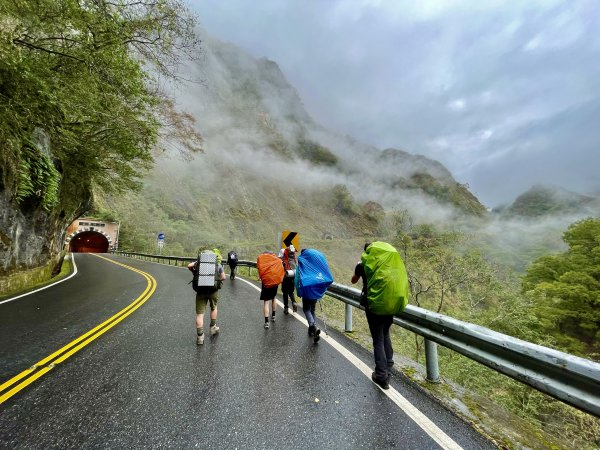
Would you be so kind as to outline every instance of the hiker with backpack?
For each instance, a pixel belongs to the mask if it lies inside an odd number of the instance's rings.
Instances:
[[[383,389],[389,389],[389,381],[391,368],[394,364],[393,355],[393,349],[389,331],[393,321],[393,316],[403,311],[408,302],[408,280],[406,270],[400,255],[392,245],[382,242],[365,243],[361,259],[356,266],[351,281],[354,285],[361,278],[363,282],[361,298],[361,305],[365,307],[366,316],[372,338],[375,364],[375,370],[372,374],[372,380]]]
[[[297,264],[296,251],[295,247],[291,244],[284,249],[281,257],[285,273],[284,278],[281,285],[282,289],[284,308],[284,314],[289,315],[289,301],[291,300],[292,309],[294,313],[297,312],[297,307],[294,292],[295,288],[294,283],[294,277]]]
[[[237,253],[233,250],[232,250],[228,253],[227,260],[227,264],[229,265],[230,271],[230,279],[235,279],[236,273],[236,268],[238,264],[238,260]]]
[[[189,270],[193,273],[192,286],[196,294],[196,315],[197,345],[204,345],[204,315],[207,303],[210,303],[210,335],[217,335],[221,329],[216,325],[218,313],[217,304],[219,299],[218,290],[221,288],[222,282],[225,278],[225,273],[221,264],[221,258],[220,254],[210,250],[202,250],[198,255],[198,259],[187,266]]]
[[[284,270],[281,260],[273,252],[267,251],[260,254],[257,258],[257,270],[262,283],[261,288],[260,299],[263,303],[264,328],[269,330],[269,302],[271,305],[271,322],[275,322],[276,300],[275,300],[279,284],[283,281],[284,275]]]
[[[314,249],[303,249],[299,257],[294,280],[298,296],[302,298],[303,308],[304,313],[309,326],[308,331],[309,337],[313,337],[313,342],[316,344],[320,339],[321,330],[317,327],[316,320],[316,304],[324,295],[329,285],[333,282],[333,278],[325,257],[322,253]]]

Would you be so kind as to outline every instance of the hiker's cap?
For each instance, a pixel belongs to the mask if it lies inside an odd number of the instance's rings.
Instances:
[[[290,244],[289,249],[290,252],[294,253],[296,250],[293,244]]]

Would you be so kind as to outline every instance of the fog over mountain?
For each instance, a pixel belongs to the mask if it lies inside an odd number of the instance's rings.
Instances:
[[[273,248],[282,230],[295,230],[301,234],[302,246],[312,246],[326,251],[335,267],[347,267],[348,261],[357,258],[365,241],[375,238],[394,241],[400,229],[395,212],[411,215],[403,225],[431,224],[436,228],[463,232],[469,234],[468,245],[486,248],[503,262],[522,272],[536,256],[565,249],[560,236],[570,224],[590,214],[589,204],[569,201],[568,209],[554,208],[552,201],[556,197],[544,198],[546,211],[541,217],[534,214],[489,214],[465,184],[459,183],[442,163],[398,148],[380,149],[332,131],[315,121],[304,107],[303,100],[274,61],[254,57],[238,47],[215,38],[204,30],[200,30],[203,45],[198,60],[181,69],[180,75],[189,81],[177,86],[163,86],[174,96],[178,106],[192,114],[204,139],[205,152],[190,159],[181,158],[170,144],[157,154],[155,167],[144,180],[144,187],[141,193],[106,199],[101,208],[115,213],[122,226],[122,242],[126,248],[151,251],[158,231],[168,235],[165,251],[171,254],[192,254],[202,244],[224,248],[235,247],[246,257],[252,258],[260,251]],[[570,207],[576,204],[586,208]]]
[[[186,78],[203,81],[199,83],[189,83],[175,91],[177,102],[195,117],[199,128],[205,139],[206,153],[191,164],[202,178],[211,177],[210,173],[227,174],[230,179],[237,177],[240,183],[269,183],[301,190],[329,189],[335,185],[346,185],[357,202],[377,201],[387,210],[408,209],[420,220],[441,221],[459,212],[481,214],[483,209],[476,199],[463,187],[458,184],[447,169],[436,161],[395,149],[380,150],[371,146],[332,132],[315,122],[307,113],[297,92],[287,81],[276,63],[267,59],[256,59],[235,46],[219,41],[202,31],[203,49],[200,61],[189,66],[183,73]],[[434,198],[424,187],[430,181],[443,184],[449,191],[458,190],[474,204],[461,211],[461,205],[441,196]],[[425,182],[421,179],[423,175],[431,176]]]
[[[600,113],[600,33],[596,32],[600,17],[600,4],[593,0],[531,0],[474,2],[466,0],[413,2],[374,0],[321,2],[292,0],[284,2],[269,0],[259,2],[198,0],[190,2],[207,30],[220,39],[233,42],[256,56],[276,60],[288,80],[297,88],[309,114],[321,124],[381,149],[392,147],[440,161],[488,207],[508,203],[535,184],[554,184],[584,195],[600,190],[600,127],[595,125]]]
[[[122,235],[130,248],[145,248],[158,231],[166,232],[170,243],[178,242],[179,247],[169,246],[169,251],[193,252],[201,241],[221,246],[251,242],[246,249],[251,254],[259,242],[271,242],[285,229],[298,230],[306,240],[331,239],[370,239],[387,229],[391,234],[396,228],[385,226],[386,213],[407,211],[415,223],[426,222],[443,226],[465,218],[481,218],[487,211],[465,186],[456,181],[449,170],[437,161],[392,148],[382,150],[329,130],[312,119],[294,87],[289,84],[276,62],[263,58],[255,58],[234,45],[222,42],[200,29],[203,45],[198,60],[181,69],[180,76],[191,81],[175,86],[163,86],[174,97],[178,106],[195,118],[197,128],[204,138],[204,153],[189,159],[181,158],[170,141],[156,156],[156,165],[144,180],[144,188],[140,193],[118,198],[108,198],[102,208],[116,213],[124,228]]]

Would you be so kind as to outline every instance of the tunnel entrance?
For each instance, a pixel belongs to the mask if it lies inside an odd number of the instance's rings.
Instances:
[[[109,240],[102,234],[95,231],[85,231],[78,234],[71,239],[69,247],[71,252],[94,253],[107,253],[109,246]]]

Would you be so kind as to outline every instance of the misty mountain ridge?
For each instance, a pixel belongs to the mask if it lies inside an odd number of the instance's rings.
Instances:
[[[567,190],[557,186],[541,185],[534,185],[527,191],[517,197],[513,203],[504,208],[497,208],[494,212],[500,212],[502,216],[507,217],[536,218],[547,216],[562,216],[567,215],[596,216],[600,214],[600,198],[581,194]]]
[[[333,185],[340,183],[346,185],[359,202],[377,201],[387,209],[410,209],[410,203],[425,195],[445,206],[452,206],[471,214],[483,214],[484,210],[477,199],[455,181],[449,171],[438,162],[418,155],[391,149],[381,152],[373,146],[360,143],[350,137],[337,135],[316,124],[306,112],[297,92],[287,81],[276,63],[264,58],[254,59],[235,46],[204,36],[204,57],[201,65],[193,68],[196,76],[203,79],[207,88],[192,97],[204,106],[197,116],[208,147],[244,149],[255,153],[271,152],[275,158],[287,163],[307,163],[306,170],[312,167],[330,168],[330,178],[337,180]],[[179,99],[185,108],[194,111],[198,105],[189,104],[190,96]],[[380,190],[372,195],[367,194],[374,189]],[[402,199],[396,194],[404,190]]]
[[[270,242],[285,228],[301,232],[304,239],[370,239],[395,226],[387,223],[387,212],[407,210],[416,223],[434,223],[442,226],[488,216],[485,208],[465,185],[458,183],[443,164],[423,156],[392,148],[381,150],[350,137],[334,133],[316,123],[306,111],[297,92],[288,82],[276,63],[264,58],[254,58],[237,47],[203,34],[203,50],[198,62],[187,67],[183,77],[202,81],[175,88],[174,95],[178,104],[196,118],[197,126],[205,140],[205,153],[188,160],[179,158],[173,150],[167,150],[157,156],[155,168],[148,174],[142,191],[122,198],[108,198],[102,207],[116,212],[123,226],[124,240],[131,248],[139,249],[159,231],[166,232],[169,252],[192,252],[199,242],[223,243]]]

